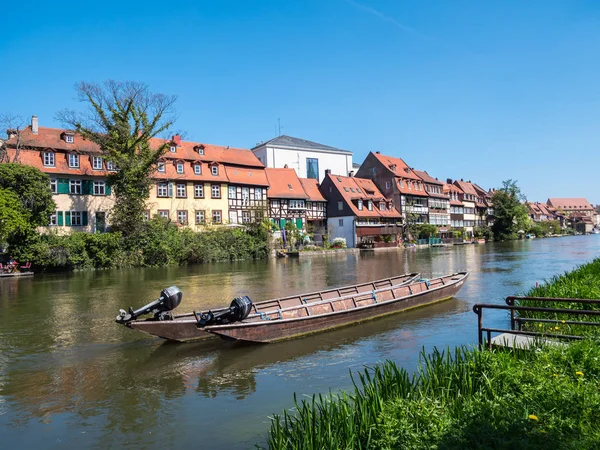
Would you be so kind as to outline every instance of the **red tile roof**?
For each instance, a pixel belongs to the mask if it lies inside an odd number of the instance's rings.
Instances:
[[[461,201],[452,199],[451,193],[455,193],[459,195],[463,195],[463,191],[460,188],[453,184],[449,184],[445,183],[443,189],[444,193],[448,194],[450,198],[450,205],[457,206],[462,206],[462,202]]]
[[[270,186],[266,176],[265,169],[260,168],[234,167],[228,166],[225,167],[226,173],[230,183],[235,184],[262,186]]]
[[[593,208],[589,202],[584,198],[548,198],[547,204],[557,209],[561,209],[566,212],[570,211],[581,210],[592,210]]]
[[[457,180],[453,183],[456,185],[466,194],[475,195],[473,196],[478,196],[478,194],[473,185],[471,182],[459,181]]]
[[[69,130],[62,129],[39,127],[37,135],[32,133],[31,127],[27,127],[21,131],[21,142],[22,148],[35,148],[85,152],[86,153],[96,153],[100,152],[100,148],[97,144],[85,139],[78,134],[74,134],[74,143],[69,144],[62,138],[64,132]],[[16,145],[17,137],[6,140],[8,147]]]
[[[372,180],[353,177],[346,177],[337,175],[327,174],[333,184],[338,190],[344,199],[346,203],[357,217],[375,217],[396,218],[400,219],[401,215],[395,209],[389,210],[390,200],[385,198],[377,188]],[[363,209],[359,210],[352,200],[363,200]],[[386,209],[383,211],[379,209],[379,202],[386,202]],[[372,211],[368,210],[368,202],[370,199],[374,205]]]
[[[422,179],[424,183],[434,185],[442,188],[442,192],[440,193],[431,192],[426,190],[427,195],[431,197],[447,199],[448,195],[444,194],[443,191],[444,182],[432,177],[425,171],[415,170],[415,173]]]
[[[321,193],[319,189],[319,185],[317,181],[318,180],[305,178],[300,178],[300,181],[305,192],[309,200],[315,202],[326,202],[326,200]]]
[[[397,157],[392,157],[383,155],[379,153],[372,153],[386,168],[396,176],[408,179],[421,180],[414,172],[401,158]]]
[[[68,153],[55,153],[55,167],[43,166],[42,151],[20,150],[18,162],[22,164],[34,167],[46,173],[53,174],[79,175],[82,176],[106,176],[107,170],[92,170],[91,156],[83,154],[79,155],[79,168],[72,168],[68,166]],[[15,149],[7,148],[7,154],[11,161],[15,158]]]
[[[267,179],[269,183],[269,188],[267,192],[267,198],[273,198],[302,199],[308,199],[306,192],[304,190],[295,170],[291,168],[266,168],[265,170]]]

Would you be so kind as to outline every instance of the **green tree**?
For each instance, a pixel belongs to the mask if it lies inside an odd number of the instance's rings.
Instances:
[[[109,80],[102,84],[80,82],[75,87],[79,100],[88,106],[87,112],[81,113],[66,110],[59,113],[58,118],[68,126],[72,127],[85,138],[99,145],[106,158],[119,169],[109,174],[107,180],[111,186],[115,195],[115,204],[111,216],[112,227],[127,236],[142,231],[143,217],[152,182],[152,177],[159,159],[170,145],[167,141],[152,145],[152,138],[167,133],[175,121],[174,106],[177,97],[151,93],[146,85],[138,82],[120,82]]]
[[[29,214],[22,204],[17,194],[11,190],[0,188],[0,244],[4,243],[10,240],[15,236],[25,234],[31,229],[30,219]]]
[[[494,222],[492,229],[495,239],[497,240],[516,239],[518,230],[527,230],[528,214],[526,206],[522,203],[525,199],[515,181],[509,179],[503,182],[503,187],[496,190],[492,197],[492,202],[494,206]]]
[[[16,195],[25,211],[28,221],[32,228],[39,226],[48,226],[50,215],[54,213],[56,206],[53,199],[48,175],[33,167],[24,165],[17,163],[0,164],[0,188],[8,189]]]
[[[415,239],[426,239],[432,237],[436,237],[438,233],[438,230],[436,226],[431,224],[410,224],[409,228],[411,236]]]

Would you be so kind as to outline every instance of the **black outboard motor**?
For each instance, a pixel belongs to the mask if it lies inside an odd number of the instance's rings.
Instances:
[[[211,311],[202,314],[197,313],[196,317],[198,322],[198,327],[202,327],[212,325],[222,325],[241,321],[247,318],[252,307],[252,300],[247,296],[234,298],[230,305],[230,307],[222,311],[215,313]]]
[[[116,318],[117,323],[125,324],[136,319],[143,314],[153,313],[156,320],[164,320],[172,317],[171,312],[174,309],[181,303],[182,297],[182,293],[175,285],[162,290],[160,297],[154,301],[134,311],[130,306],[128,311],[121,309],[119,314]]]

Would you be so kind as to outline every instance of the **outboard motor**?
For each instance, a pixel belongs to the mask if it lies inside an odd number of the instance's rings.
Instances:
[[[134,311],[130,306],[128,311],[121,309],[119,314],[116,318],[117,323],[125,324],[126,323],[136,319],[140,316],[146,314],[153,313],[156,320],[164,320],[172,317],[171,311],[177,307],[181,303],[182,297],[182,292],[175,285],[162,290],[160,297],[154,301]]]
[[[212,325],[222,325],[241,321],[247,318],[250,312],[252,305],[251,299],[247,296],[234,298],[230,305],[230,307],[222,311],[215,313],[211,311],[201,314],[197,313],[196,317],[198,322],[198,327],[202,327]]]

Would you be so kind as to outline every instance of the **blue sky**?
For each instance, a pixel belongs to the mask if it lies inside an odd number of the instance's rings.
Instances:
[[[439,178],[469,179],[487,188],[500,186],[504,179],[515,178],[530,201],[544,201],[549,197],[587,197],[592,203],[600,203],[600,69],[600,3],[593,1],[506,1],[263,0],[259,1],[199,0],[192,2],[94,2],[32,2],[4,5],[0,50],[0,111],[40,117],[40,126],[61,126],[53,119],[58,109],[82,107],[73,99],[75,81],[134,80],[146,82],[153,91],[179,95],[177,128],[192,140],[248,148],[277,134],[277,119],[281,117],[282,133],[354,151],[354,160],[360,162],[370,150],[401,157],[410,165]]]

